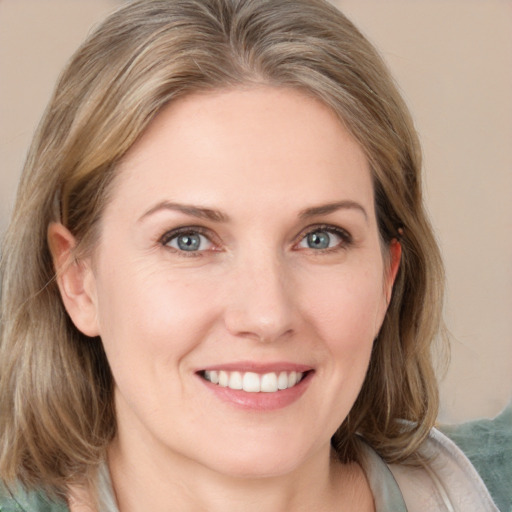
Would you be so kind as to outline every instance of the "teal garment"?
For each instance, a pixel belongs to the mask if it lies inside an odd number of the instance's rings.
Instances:
[[[17,489],[14,493],[10,493],[4,486],[0,486],[0,512],[69,512],[67,505],[62,502],[51,501],[44,493],[32,491],[27,493],[21,489]]]
[[[458,425],[445,425],[439,427],[442,432],[450,438],[465,454],[479,473],[495,502],[501,512],[512,512],[512,402],[501,414],[494,419],[483,419],[469,422]]]

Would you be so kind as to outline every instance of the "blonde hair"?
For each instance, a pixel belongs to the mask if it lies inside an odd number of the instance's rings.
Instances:
[[[373,47],[339,11],[322,0],[135,0],[111,15],[77,51],[62,75],[37,132],[26,162],[11,223],[5,239],[2,263],[2,288],[0,373],[0,473],[7,484],[17,480],[30,488],[42,487],[64,496],[70,482],[80,481],[97,467],[116,432],[112,376],[100,341],[81,334],[68,318],[58,292],[46,232],[51,221],[62,222],[76,237],[83,252],[91,249],[97,240],[99,224],[116,170],[115,166],[165,104],[191,92],[259,83],[300,89],[330,105],[367,154],[373,172],[376,212],[384,245],[399,237],[402,247],[402,259],[390,306],[374,347],[367,376],[356,403],[332,440],[342,462],[357,458],[356,432],[364,438],[388,461],[402,461],[414,452],[429,432],[437,414],[438,396],[430,349],[440,327],[443,286],[443,272],[439,252],[422,204],[420,148],[411,118],[383,62]]]

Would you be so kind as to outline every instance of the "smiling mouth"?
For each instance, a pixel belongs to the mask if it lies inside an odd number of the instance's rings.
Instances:
[[[276,372],[272,372],[261,374],[249,371],[245,372],[221,370],[206,370],[198,373],[200,376],[209,382],[218,386],[235,390],[241,390],[250,393],[274,393],[295,387],[309,372],[286,371]]]

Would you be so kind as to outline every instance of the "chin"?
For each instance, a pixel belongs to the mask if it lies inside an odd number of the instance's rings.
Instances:
[[[271,458],[264,460],[260,459],[244,460],[232,460],[220,465],[220,467],[212,468],[216,471],[230,477],[250,480],[254,479],[277,478],[292,473],[300,467],[300,461],[293,456],[288,456],[281,459]]]
[[[211,454],[207,462],[208,466],[213,470],[227,476],[245,479],[258,479],[284,476],[297,470],[311,458],[311,452],[304,449],[306,443],[296,444],[285,439],[277,442],[275,440],[250,446],[239,446],[231,447],[221,454]],[[325,452],[329,454],[329,446]]]

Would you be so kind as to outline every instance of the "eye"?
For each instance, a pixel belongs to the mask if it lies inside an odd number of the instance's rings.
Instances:
[[[211,250],[214,245],[211,240],[197,229],[193,229],[187,228],[188,229],[175,230],[168,233],[162,238],[162,244],[176,250],[191,253]]]
[[[322,226],[308,232],[300,241],[298,245],[299,248],[318,250],[325,250],[341,248],[350,244],[351,238],[347,232],[339,228],[332,226]]]

